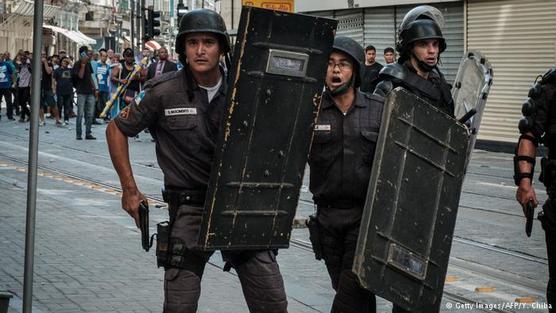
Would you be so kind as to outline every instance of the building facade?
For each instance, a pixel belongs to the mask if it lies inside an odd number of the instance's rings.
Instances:
[[[483,52],[493,66],[494,74],[494,81],[486,106],[478,139],[485,141],[515,143],[518,137],[517,124],[522,115],[521,106],[527,97],[528,91],[537,76],[556,65],[556,0],[532,0],[528,1],[510,0],[474,0],[433,2],[435,1],[396,1],[397,5],[393,6],[390,1],[355,0],[343,2],[328,0],[304,0],[295,2],[297,12],[334,18],[339,21],[337,33],[353,38],[363,45],[373,44],[377,49],[377,60],[381,62],[382,50],[387,46],[394,46],[399,24],[407,11],[419,4],[430,4],[441,10],[445,17],[444,35],[447,41],[448,49],[441,56],[441,67],[450,83],[455,77],[458,65],[465,51],[477,50]]]

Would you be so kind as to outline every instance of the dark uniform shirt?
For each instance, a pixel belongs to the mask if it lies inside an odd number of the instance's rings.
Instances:
[[[358,90],[353,104],[345,116],[337,107],[329,93],[324,93],[321,108],[315,128],[313,141],[309,159],[310,171],[310,190],[317,205],[338,208],[351,208],[355,206],[360,208],[364,205],[378,133],[382,116],[382,98],[375,95],[369,95]]]
[[[126,135],[130,137],[135,136],[145,128],[149,128],[156,142],[156,153],[158,161],[164,175],[164,181],[166,189],[181,190],[206,190],[209,178],[217,138],[225,110],[225,92],[226,88],[224,79],[221,87],[209,104],[206,91],[196,85],[192,79],[191,88],[186,82],[186,70],[163,74],[150,81],[146,84],[144,93],[140,93],[132,104],[124,109],[115,119],[116,126]],[[193,96],[191,100],[188,95],[188,91]]]

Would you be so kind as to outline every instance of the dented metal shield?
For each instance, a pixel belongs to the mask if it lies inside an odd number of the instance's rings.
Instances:
[[[477,112],[465,123],[468,127],[471,135],[470,142],[468,149],[468,160],[469,160],[475,144],[490,88],[493,82],[493,72],[492,67],[484,55],[478,51],[470,51],[462,58],[454,84],[452,91],[452,95],[455,105],[455,115],[457,119],[461,119],[465,115],[473,109]]]
[[[403,88],[397,88],[388,94],[385,104],[383,120],[377,145],[366,203],[363,214],[353,269],[364,288],[413,312],[437,312],[441,301],[464,174],[469,137],[465,126]]]
[[[291,230],[311,141],[314,121],[319,108],[328,58],[331,52],[336,21],[312,16],[274,11],[251,7],[243,7],[234,54],[234,63],[229,74],[228,109],[222,136],[217,146],[199,239],[199,247],[204,250],[223,249],[260,249],[288,247]]]

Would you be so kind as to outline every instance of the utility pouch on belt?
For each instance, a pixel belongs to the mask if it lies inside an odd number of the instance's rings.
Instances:
[[[306,224],[309,230],[310,238],[310,239],[315,256],[316,260],[321,260],[322,258],[322,248],[320,234],[320,225],[316,216],[317,215],[310,215],[307,220]]]
[[[168,252],[169,242],[170,228],[168,220],[157,224],[157,243],[156,247],[157,267],[166,267],[168,263]]]

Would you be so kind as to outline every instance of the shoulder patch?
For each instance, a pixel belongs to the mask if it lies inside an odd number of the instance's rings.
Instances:
[[[127,120],[129,115],[129,107],[130,106],[126,107],[121,111],[119,115],[120,117],[121,118]]]

